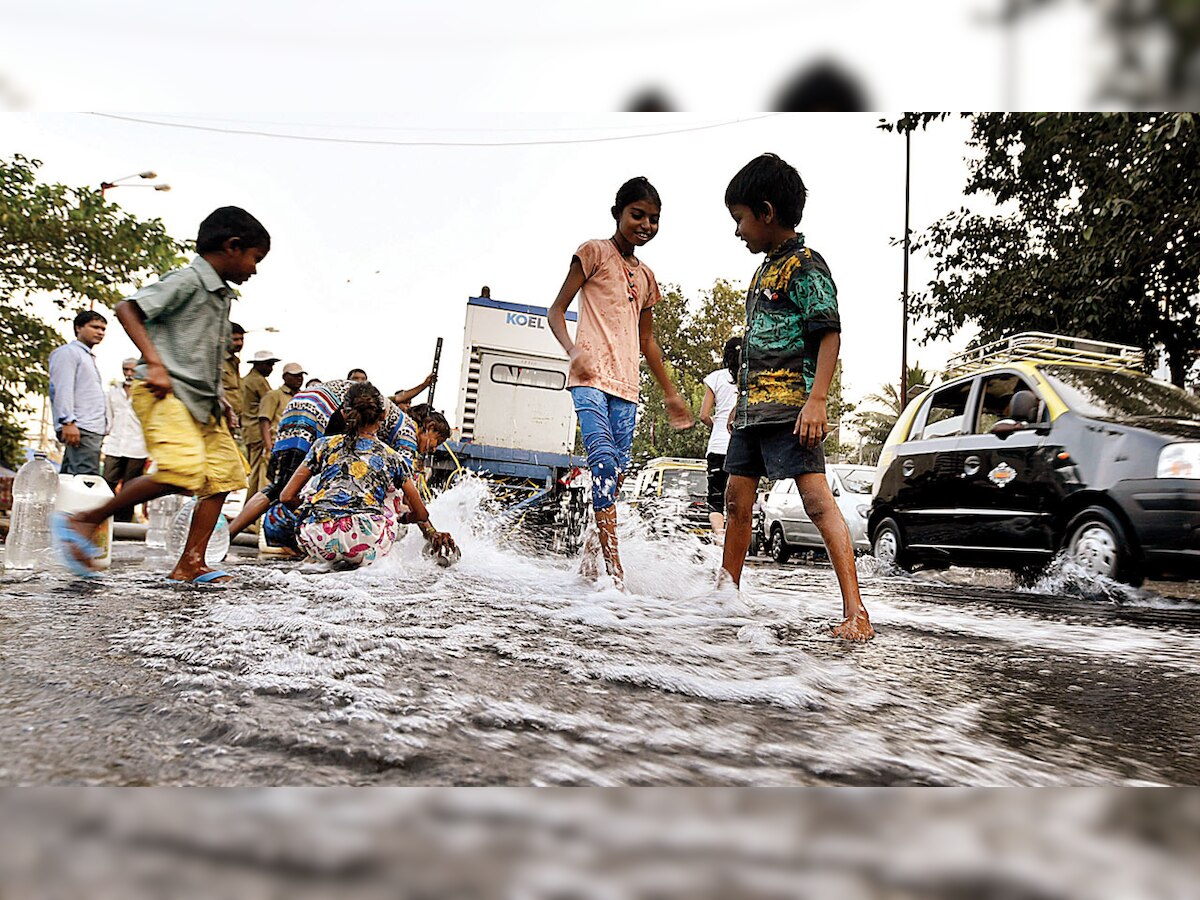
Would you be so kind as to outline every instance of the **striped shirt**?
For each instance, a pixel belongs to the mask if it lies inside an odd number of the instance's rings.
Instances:
[[[63,425],[74,422],[80,430],[103,435],[109,430],[103,382],[93,353],[90,348],[78,339],[52,351],[49,359],[50,393],[55,432],[61,433]]]
[[[283,411],[272,453],[273,458],[290,449],[306,454],[316,441],[327,434],[331,421],[341,409],[348,391],[356,382],[346,380],[325,381],[311,390],[299,392],[292,398]],[[384,397],[384,417],[378,432],[378,438],[390,447],[401,453],[411,469],[417,455],[416,429],[413,419]]]
[[[187,267],[167,273],[158,282],[145,286],[129,299],[137,305],[145,317],[146,331],[171,378],[173,391],[197,421],[203,424],[213,417],[220,419],[223,413],[219,403],[223,365],[228,352],[230,329],[229,314],[234,292],[206,260],[198,256]],[[135,374],[136,378],[145,379],[148,368],[142,358]]]

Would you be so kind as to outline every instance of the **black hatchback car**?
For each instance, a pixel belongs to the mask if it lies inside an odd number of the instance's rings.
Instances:
[[[1147,576],[1189,576],[1200,572],[1200,397],[1141,374],[1142,352],[1136,348],[1038,333],[1023,333],[953,359],[947,370],[947,380],[914,399],[899,418],[882,450],[868,525],[873,551],[881,561],[904,568],[958,565],[1006,567],[1029,581],[1061,550],[1087,571],[1138,586]]]

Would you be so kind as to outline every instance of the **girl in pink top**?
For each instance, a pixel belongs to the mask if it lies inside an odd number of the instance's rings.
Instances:
[[[611,211],[617,229],[610,239],[584,242],[573,256],[567,276],[547,316],[551,330],[571,360],[569,383],[592,475],[593,503],[601,552],[609,575],[623,589],[623,574],[617,547],[615,502],[618,488],[630,461],[639,389],[639,358],[644,355],[651,372],[663,389],[670,424],[679,430],[693,425],[692,413],[669,380],[654,334],[652,306],[661,298],[653,272],[635,256],[635,249],[649,242],[658,231],[661,206],[660,195],[645,177],[636,177],[621,186]],[[581,297],[576,339],[573,343],[566,329],[565,312],[577,293]]]

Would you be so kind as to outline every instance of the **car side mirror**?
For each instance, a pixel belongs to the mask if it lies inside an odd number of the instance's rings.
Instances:
[[[990,433],[1002,439],[1006,439],[1012,434],[1018,431],[1026,429],[1026,424],[1010,419],[1003,419],[996,422],[990,430]]]
[[[841,491],[838,485],[835,483],[832,487],[832,493],[835,498],[841,496]]]

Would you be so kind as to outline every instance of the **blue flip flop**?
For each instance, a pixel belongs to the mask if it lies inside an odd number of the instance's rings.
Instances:
[[[164,576],[164,580],[177,584],[195,584],[199,585],[208,584],[215,582],[221,578],[228,578],[232,577],[230,573],[220,570],[216,570],[204,573],[189,581],[185,582],[177,579],[173,579],[168,576]]]
[[[50,515],[50,533],[53,547],[60,561],[70,572],[78,577],[89,579],[99,578],[102,573],[91,568],[81,561],[71,551],[71,547],[79,548],[88,558],[95,559],[103,554],[94,543],[79,534],[70,525],[66,513],[56,512]]]

